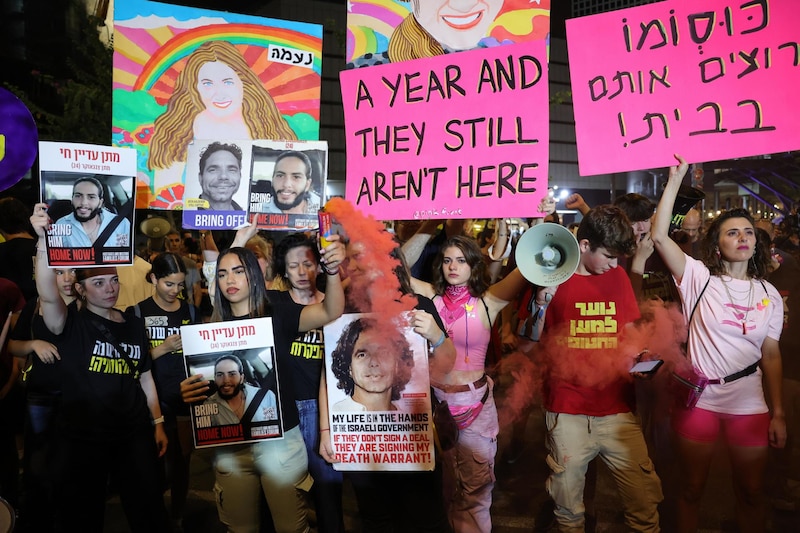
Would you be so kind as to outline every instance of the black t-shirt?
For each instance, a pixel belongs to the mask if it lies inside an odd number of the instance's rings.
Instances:
[[[36,239],[15,238],[0,244],[0,278],[5,278],[15,282],[22,292],[27,302],[34,299],[38,296],[34,278],[33,258],[36,253]]]
[[[274,341],[279,385],[279,395],[285,432],[299,425],[299,416],[295,401],[295,393],[291,375],[292,362],[289,354],[292,342],[298,335],[300,315],[304,307],[293,303],[289,305],[280,299],[280,291],[267,291],[271,307],[270,315],[273,322]],[[234,320],[254,318],[248,315],[241,317],[235,317]]]
[[[182,350],[168,353],[154,360],[152,372],[164,416],[189,416],[189,409],[182,399],[180,389],[180,383],[187,377],[185,361]],[[188,304],[182,300],[179,310],[172,312],[163,310],[151,297],[134,306],[129,307],[125,312],[143,318],[150,350],[162,344],[166,338],[175,334],[180,334],[180,326],[192,324],[192,316]]]
[[[107,320],[87,310],[78,311],[75,306],[69,306],[64,330],[57,338],[57,346],[61,356],[62,378],[62,406],[59,422],[59,429],[73,438],[97,441],[115,440],[132,434],[151,424],[146,398],[138,379],[135,380],[124,357],[120,356],[95,324],[103,324],[120,347],[125,350],[140,374],[151,370],[151,360],[143,320],[132,315],[123,315],[126,321],[122,323]]]
[[[323,331],[321,328],[302,333],[293,340],[290,346],[288,359],[290,376],[293,384],[296,400],[318,399],[320,382],[324,356],[324,340]],[[304,306],[295,302],[288,291],[274,291],[270,293],[271,302],[277,306],[298,306],[301,310]]]

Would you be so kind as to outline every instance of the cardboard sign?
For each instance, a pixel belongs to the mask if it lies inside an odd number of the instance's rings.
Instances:
[[[547,192],[549,128],[547,64],[545,42],[535,41],[346,71],[340,74],[345,116],[347,156],[346,198],[362,211],[379,219],[479,218],[509,216],[529,216]]]
[[[576,126],[580,174],[589,175],[653,168],[676,164],[672,154],[679,153],[690,162],[709,161],[794,150],[800,147],[800,129],[795,125],[800,108],[795,92],[800,82],[800,49],[796,28],[800,20],[794,0],[757,0],[732,3],[728,0],[708,0],[701,3],[684,0],[672,0],[567,21],[567,39]]]

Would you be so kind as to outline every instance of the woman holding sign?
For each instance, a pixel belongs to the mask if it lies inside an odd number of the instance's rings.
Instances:
[[[165,453],[168,444],[152,372],[143,321],[114,309],[119,292],[119,282],[115,267],[77,269],[75,288],[82,306],[67,305],[58,292],[55,270],[48,268],[45,253],[45,239],[50,222],[46,204],[40,203],[35,206],[31,222],[38,236],[36,279],[42,317],[47,328],[55,337],[54,342],[61,356],[61,408],[57,421],[58,431],[54,448],[54,485],[57,531],[102,532],[109,476],[119,490],[123,508],[132,531],[145,533],[167,531],[167,515],[162,496],[157,458]]]
[[[259,491],[263,489],[277,533],[307,532],[309,528],[302,491],[308,491],[313,481],[309,474],[306,451],[299,425],[299,416],[291,379],[284,379],[279,386],[284,430],[284,439],[217,448],[214,463],[216,482],[215,489],[220,520],[234,533],[244,532],[253,533],[259,530],[260,515],[258,507]],[[339,266],[344,258],[344,249],[337,236],[333,236],[329,245],[321,251],[324,270],[327,276],[327,291],[323,302],[302,306],[279,298],[266,289],[264,278],[255,255],[249,250],[236,246],[221,253],[216,259],[216,285],[215,308],[211,320],[217,322],[272,316],[278,374],[288,377],[291,365],[290,346],[300,333],[321,327],[340,316],[344,308],[344,294],[339,276]],[[187,378],[181,385],[184,401],[190,403],[206,400],[209,384],[201,374]],[[234,245],[245,242],[256,233],[254,224],[238,230]]]

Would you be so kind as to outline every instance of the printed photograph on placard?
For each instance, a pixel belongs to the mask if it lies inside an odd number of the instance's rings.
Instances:
[[[188,376],[200,375],[209,382],[208,398],[190,406],[190,416],[192,423],[195,446],[200,448],[279,438],[283,438],[283,425],[279,391],[280,383],[276,367],[271,318],[238,321],[234,323],[214,323],[180,327]]]
[[[430,387],[428,371],[428,351],[426,341],[405,324],[404,316],[389,320],[366,314],[346,314],[324,327],[327,387],[331,446],[339,462],[333,465],[338,470],[432,470],[434,466]]]
[[[133,263],[133,224],[135,200],[135,152],[130,149],[88,144],[40,142],[40,159],[41,201],[48,205],[48,215],[52,221],[47,234],[47,258],[49,266],[129,265]]]
[[[323,204],[327,179],[327,142],[323,141],[299,142],[295,141],[277,141],[255,140],[252,145],[252,180],[250,186],[250,198],[249,213],[258,214],[256,221],[259,228],[277,230],[305,231],[318,228],[317,214]]]
[[[183,227],[193,229],[233,229],[243,224],[247,219],[247,202],[251,164],[251,140],[194,140],[188,147],[186,178],[183,214]]]

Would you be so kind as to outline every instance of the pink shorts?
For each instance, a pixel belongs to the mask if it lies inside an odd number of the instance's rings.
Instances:
[[[746,415],[733,415],[714,412],[694,407],[696,408],[675,410],[672,415],[672,428],[681,437],[692,441],[708,443],[714,443],[722,429],[727,443],[732,446],[749,447],[768,447],[768,438],[770,419],[769,413]]]

